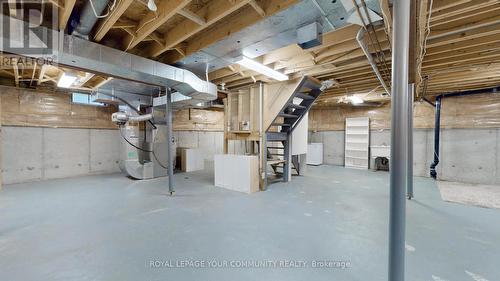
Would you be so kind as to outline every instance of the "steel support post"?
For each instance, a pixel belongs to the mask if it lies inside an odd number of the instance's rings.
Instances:
[[[408,88],[408,159],[407,163],[408,167],[407,174],[407,196],[410,200],[414,197],[413,186],[413,114],[414,96],[415,84],[410,84]]]
[[[174,189],[173,174],[173,170],[174,168],[172,154],[173,156],[173,142],[174,144],[173,134],[172,110],[171,93],[171,89],[167,88],[167,110],[166,108],[167,114],[167,139],[168,153],[167,157],[168,165],[167,163],[168,171],[168,183],[169,191],[172,196],[175,191]]]
[[[286,140],[284,143],[284,158],[285,162],[283,166],[283,182],[287,182],[291,181],[291,155],[292,151],[291,150],[291,143],[292,139],[290,130],[287,133]]]
[[[399,0],[394,2],[393,10],[394,14],[393,28],[392,79],[391,112],[391,146],[390,169],[390,206],[389,229],[389,248],[388,281],[405,281],[405,230],[407,169],[408,141],[408,113],[409,109],[408,100],[409,33],[410,29],[410,0]]]

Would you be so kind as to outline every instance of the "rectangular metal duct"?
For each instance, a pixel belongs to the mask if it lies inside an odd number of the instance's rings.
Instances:
[[[217,98],[217,90],[216,85],[201,79],[189,71],[158,62],[72,36],[68,35],[43,27],[26,28],[27,23],[1,14],[0,30],[10,30],[10,32],[3,32],[0,36],[0,51],[38,59],[55,57],[55,62],[61,65],[78,69],[88,72],[101,74],[113,77],[152,85],[172,88],[186,96],[203,101],[209,101]],[[25,46],[28,36],[29,48],[44,48],[44,54],[31,54],[20,51],[14,52],[7,46]],[[47,42],[43,42],[37,34],[42,34],[47,38],[58,38],[55,44],[51,47],[47,47]],[[29,30],[28,34],[24,34],[26,30]]]
[[[318,46],[322,44],[322,32],[323,28],[321,24],[319,22],[315,22],[310,24],[309,24],[298,29],[297,30],[297,35],[298,45],[303,49],[307,49],[312,48]]]

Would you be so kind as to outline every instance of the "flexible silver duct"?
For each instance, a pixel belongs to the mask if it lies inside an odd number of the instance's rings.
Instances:
[[[80,15],[80,19],[78,24],[73,31],[72,34],[81,38],[88,40],[88,36],[96,23],[98,19],[97,15],[98,16],[102,15],[109,1],[107,0],[88,0],[81,11]]]
[[[392,94],[389,88],[386,84],[378,68],[378,67],[371,54],[368,47],[364,41],[364,36],[366,32],[365,28],[360,28],[360,29],[357,34],[356,39],[359,45],[367,58],[377,77],[388,95]]]

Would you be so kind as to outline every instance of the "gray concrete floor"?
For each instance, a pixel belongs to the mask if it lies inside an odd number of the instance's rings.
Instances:
[[[474,184],[457,182],[443,181],[438,181],[437,183],[442,199],[446,201],[469,205],[490,208],[496,208],[500,209],[500,186],[496,185],[492,185]]]
[[[210,170],[185,174],[176,174],[177,192],[174,197],[168,197],[166,180],[132,181],[118,174],[65,179],[4,186],[4,190],[0,192],[0,280],[232,280],[341,280],[386,280],[387,261],[388,197],[388,174],[384,172],[361,171],[329,166],[308,167],[308,176],[295,178],[288,184],[280,183],[272,185],[269,191],[249,195],[232,192],[212,186],[213,176]],[[460,205],[442,201],[435,183],[431,179],[415,178],[416,199],[408,202],[407,251],[407,281],[445,280],[454,281],[500,280],[500,210]],[[175,265],[184,260],[208,260],[227,261],[237,267],[239,261],[256,260],[290,260],[307,262],[306,268],[192,268],[152,267],[150,263],[155,260],[170,261]],[[312,260],[350,261],[349,268],[312,268]]]

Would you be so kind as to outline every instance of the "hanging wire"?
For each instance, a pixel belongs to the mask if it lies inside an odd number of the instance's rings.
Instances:
[[[363,26],[368,35],[369,40],[372,46],[375,47],[375,44],[370,32],[367,27],[368,26],[364,19],[364,18],[359,8],[358,4],[356,0],[352,0],[353,3],[358,15],[359,16]],[[376,61],[377,65],[381,63],[382,63],[382,59],[379,54],[379,51],[376,50],[375,54],[376,58]],[[384,69],[382,69],[383,74],[385,79],[389,79],[390,81],[390,74],[386,71],[388,71],[388,68]]]
[[[113,2],[111,6],[108,4],[108,10],[106,14],[104,15],[98,15],[97,11],[96,10],[92,0],[87,0],[89,1],[94,14],[96,17],[97,18],[104,18],[108,17],[111,11],[114,10],[116,4],[116,0],[113,0]]]
[[[421,85],[423,81],[422,72],[422,66],[424,58],[426,54],[427,40],[430,34],[430,22],[432,14],[433,0],[430,0],[429,14],[426,23],[425,33],[421,50],[420,49],[419,64],[417,68],[417,72],[419,77],[419,85]]]

